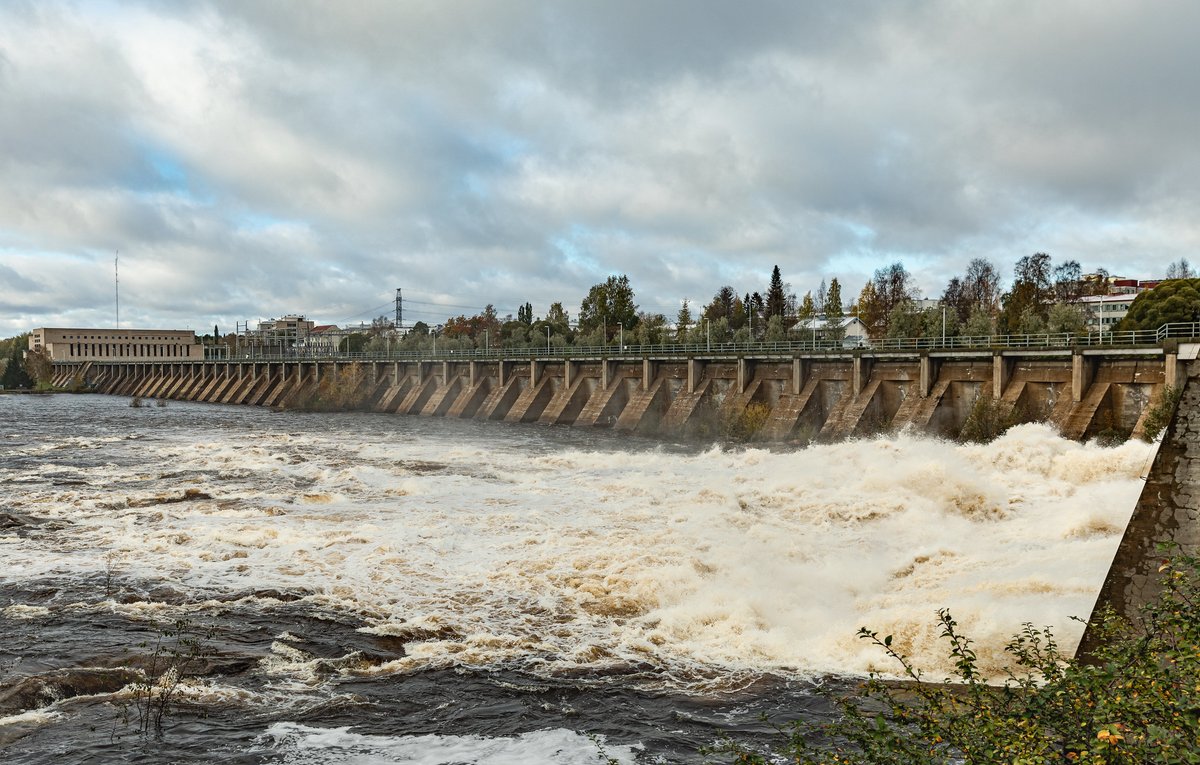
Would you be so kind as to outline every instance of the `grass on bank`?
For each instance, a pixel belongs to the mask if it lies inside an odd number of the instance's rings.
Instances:
[[[739,765],[763,765],[784,760],[799,765],[965,765],[1078,763],[1087,765],[1200,764],[1200,559],[1179,555],[1160,566],[1161,595],[1132,623],[1106,612],[1097,622],[1104,646],[1084,662],[1062,652],[1049,629],[1026,624],[1005,648],[1013,662],[1002,685],[992,685],[980,673],[971,640],[960,633],[949,611],[939,611],[941,634],[955,670],[945,683],[933,683],[893,646],[892,638],[863,628],[858,635],[876,646],[909,682],[900,685],[873,673],[853,694],[833,699],[839,716],[829,724],[798,722],[782,729],[782,740],[773,755],[728,741],[711,753],[730,755]]]

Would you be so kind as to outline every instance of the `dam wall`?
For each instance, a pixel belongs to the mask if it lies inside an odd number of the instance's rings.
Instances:
[[[783,442],[842,439],[911,427],[946,437],[957,437],[982,397],[1003,417],[1053,422],[1068,438],[1084,439],[1099,435],[1122,438],[1140,434],[1148,407],[1179,377],[1178,354],[1169,343],[1165,347],[895,352],[849,351],[786,355],[611,356],[554,359],[256,360],[225,361],[99,362],[55,365],[55,384],[84,383],[95,391],[116,395],[276,407],[354,409],[413,415],[594,427],[669,438],[718,437],[733,424],[746,423],[756,440]]]
[[[1178,404],[1147,475],[1143,489],[1101,589],[1077,654],[1085,658],[1092,653],[1101,638],[1092,627],[1106,607],[1137,625],[1143,607],[1157,599],[1160,592],[1159,569],[1166,559],[1180,553],[1191,556],[1200,556],[1200,362],[1191,361],[1181,378]]]

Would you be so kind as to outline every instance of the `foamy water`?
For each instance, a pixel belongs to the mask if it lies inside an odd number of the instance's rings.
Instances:
[[[414,433],[409,418],[253,414],[236,427],[212,414],[215,408],[172,404],[168,409],[119,412],[101,425],[8,434],[0,474],[8,508],[47,522],[52,529],[25,539],[0,530],[0,580],[163,581],[210,609],[224,608],[230,594],[269,590],[297,595],[314,607],[358,620],[360,631],[408,638],[402,659],[344,671],[388,675],[448,666],[505,666],[545,675],[649,665],[667,687],[698,691],[733,686],[762,674],[859,673],[879,666],[880,654],[854,636],[860,625],[896,636],[898,647],[936,675],[950,671],[936,642],[935,610],[948,606],[988,663],[999,666],[1002,646],[1023,622],[1054,626],[1064,648],[1073,647],[1083,627],[1069,617],[1087,616],[1138,494],[1152,447],[1135,441],[1112,449],[1062,440],[1049,427],[1026,424],[988,446],[964,446],[913,435],[817,446],[795,451],[647,448],[625,451],[614,438],[587,445],[561,429],[423,421]],[[55,609],[105,608],[147,618],[180,608],[160,602],[118,602],[8,607],[6,619],[53,619]],[[309,656],[281,641],[263,668],[284,683],[316,684]],[[32,459],[55,480],[32,481],[21,465]],[[212,498],[161,504],[190,488]]]
[[[610,761],[623,765],[634,762],[634,749],[626,746],[606,747],[602,737],[589,738],[580,734],[562,729],[533,732],[517,737],[488,738],[475,736],[449,736],[427,735],[392,737],[360,735],[343,728],[317,728],[290,723],[272,725],[260,742],[265,750],[285,756],[287,762],[296,765],[445,765],[449,763],[476,763],[480,765],[526,765],[530,763],[554,763],[558,765],[592,765],[598,761],[598,752],[603,751]]]

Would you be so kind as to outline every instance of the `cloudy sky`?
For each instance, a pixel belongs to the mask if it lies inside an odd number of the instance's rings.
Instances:
[[[538,316],[556,299],[574,313],[588,287],[614,273],[628,273],[642,308],[673,315],[683,297],[705,303],[723,283],[743,292],[764,289],[774,263],[799,295],[836,275],[853,296],[875,269],[899,259],[933,295],[974,256],[990,257],[1006,276],[1017,257],[1039,251],[1130,276],[1152,277],[1181,256],[1200,261],[1200,44],[1200,3],[1139,1],[749,2],[622,0],[451,2],[255,0],[156,2],[5,0],[0,5],[0,336],[39,326],[111,326],[114,320],[113,257],[120,251],[121,325],[207,329],[299,311],[321,322],[365,321],[389,311],[395,288],[404,288],[407,319],[434,322],[493,302],[503,315],[528,300]]]

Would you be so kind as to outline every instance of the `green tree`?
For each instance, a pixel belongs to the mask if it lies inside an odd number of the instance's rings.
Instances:
[[[28,389],[33,386],[33,382],[26,370],[24,360],[24,344],[18,341],[24,336],[20,336],[11,343],[9,357],[2,376],[0,376],[0,385],[7,390]]]
[[[868,281],[861,290],[855,306],[856,314],[865,327],[869,336],[874,340],[886,336],[887,326],[885,308],[876,290],[874,281]]]
[[[1074,304],[1057,303],[1049,309],[1046,325],[1048,333],[1086,334],[1086,319],[1080,307]]]
[[[768,342],[781,342],[787,340],[787,335],[782,316],[778,315],[773,315],[768,320],[764,339]]]
[[[760,292],[746,293],[743,299],[743,303],[746,314],[746,322],[750,326],[752,338],[757,338],[762,336],[765,330],[765,302]]]
[[[722,318],[731,319],[734,312],[735,305],[738,301],[735,291],[728,285],[720,288],[711,301],[702,311],[701,316],[712,321]]]
[[[894,306],[889,316],[886,332],[886,337],[897,338],[916,338],[923,337],[925,328],[924,313],[918,309],[914,301],[910,300],[905,300]]]
[[[1200,278],[1168,280],[1154,288],[1138,294],[1132,302],[1126,316],[1114,328],[1119,331],[1138,330],[1155,330],[1167,323],[1200,321]]]
[[[745,304],[743,300],[735,295],[732,310],[728,318],[731,327],[737,330],[741,329],[747,325],[748,317]]]
[[[800,303],[797,313],[797,321],[806,326],[808,321],[814,319],[817,314],[817,307],[813,298],[811,292],[806,292]]]
[[[531,303],[527,302],[518,308],[517,321],[529,326],[533,324],[533,316]]]
[[[836,276],[830,282],[826,292],[823,308],[825,317],[827,338],[840,344],[844,336],[844,329],[841,324],[845,316],[842,301],[840,284]]]
[[[365,350],[370,338],[369,334],[356,332],[347,336],[343,343],[344,350],[349,353],[354,354],[361,353]]]
[[[1028,305],[1019,318],[1015,330],[1016,334],[1034,335],[1047,333],[1047,322],[1037,307],[1033,305]]]
[[[675,325],[675,336],[676,342],[683,343],[687,341],[688,332],[692,325],[693,321],[688,300],[684,299],[678,312]]]
[[[627,276],[623,274],[619,276],[611,276],[604,282],[592,286],[581,304],[578,322],[579,331],[588,333],[600,326],[608,339],[616,333],[618,325],[628,331],[634,329],[638,321],[638,307],[634,300],[634,294]]]
[[[632,342],[641,345],[661,345],[668,341],[667,319],[662,313],[641,313]]]
[[[503,322],[500,332],[500,342],[503,347],[510,348],[523,348],[528,346],[530,342],[530,326],[523,321],[519,320]],[[524,310],[523,307],[518,310]]]
[[[779,266],[775,265],[772,272],[765,300],[764,314],[768,320],[772,317],[783,317],[786,309],[786,296]]]
[[[962,335],[974,337],[984,337],[994,335],[994,325],[992,316],[988,310],[977,305],[970,314],[966,322],[962,325],[961,332]]]
[[[1031,326],[1032,315],[1036,315],[1044,323],[1047,317],[1053,293],[1051,261],[1050,256],[1044,253],[1035,253],[1034,255],[1022,257],[1017,263],[1014,270],[1014,278],[1012,289],[1002,297],[1003,305],[1000,321],[1002,331],[1009,334],[1023,334],[1022,326]]]

